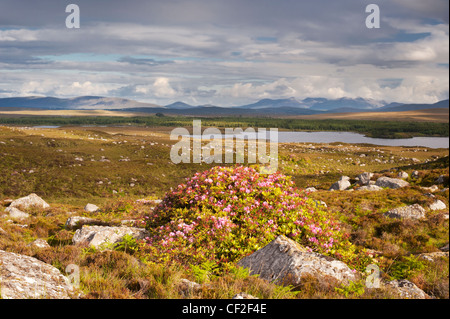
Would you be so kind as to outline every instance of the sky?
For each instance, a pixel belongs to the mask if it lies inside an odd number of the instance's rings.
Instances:
[[[88,95],[126,98],[162,105],[180,101],[195,105],[211,104],[221,106],[241,105],[263,99],[323,97],[331,99],[359,97],[390,102],[413,103],[432,103],[449,98],[449,0],[317,0],[311,1],[289,0],[167,0],[128,1],[118,0],[0,0],[0,97],[33,96],[51,96],[66,98]],[[72,3],[78,5],[80,12],[80,28],[66,28],[66,19],[71,13],[66,13],[66,6]],[[368,29],[366,25],[368,14],[365,7],[370,4],[377,4],[380,10],[380,27]]]

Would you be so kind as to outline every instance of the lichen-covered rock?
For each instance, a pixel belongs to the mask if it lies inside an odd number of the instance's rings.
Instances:
[[[387,285],[388,285],[394,288],[401,298],[408,299],[425,299],[427,298],[427,294],[413,283],[407,280],[403,279],[404,280],[394,280],[387,283]]]
[[[350,179],[348,176],[342,176],[339,180],[333,184],[332,185],[329,190],[331,191],[336,190],[345,190],[351,186]]]
[[[405,206],[397,208],[396,208],[385,213],[384,215],[388,217],[392,218],[417,219],[421,219],[425,218],[425,212],[426,212],[424,208],[418,204],[414,204],[414,205]]]
[[[143,239],[148,236],[148,232],[144,229],[140,228],[122,226],[120,227],[98,226],[87,226],[85,224],[82,228],[77,230],[74,235],[72,240],[74,244],[86,243],[90,246],[93,246],[97,248],[102,248],[106,246],[116,244],[121,241],[124,236],[128,234],[132,236],[137,239]]]
[[[8,217],[12,219],[21,220],[28,218],[30,215],[22,211],[15,207],[9,207],[4,210],[10,215]]]
[[[35,240],[29,244],[27,246],[39,248],[46,248],[50,247],[50,246],[46,240],[42,239],[37,239]]]
[[[433,210],[442,210],[447,209],[447,207],[445,203],[440,200],[436,200],[430,205],[430,209]]]
[[[359,175],[358,176],[358,184],[363,186],[368,185],[370,184],[370,180],[372,176],[373,178],[373,173],[367,172],[365,172]]]
[[[5,251],[0,250],[0,288],[1,298],[6,299],[68,299],[73,291],[73,288],[66,277],[62,275],[58,269],[35,258]]]
[[[357,274],[353,271],[344,263],[333,258],[329,257],[313,252],[309,252],[304,247],[282,235],[264,247],[239,261],[237,265],[249,269],[252,274],[259,274],[261,278],[281,284],[291,284],[298,285],[305,275],[311,275],[315,277],[321,277],[332,278],[340,282],[354,281],[358,278]]]
[[[383,177],[378,178],[375,185],[381,187],[385,187],[393,189],[396,189],[404,187],[409,186],[409,183],[404,180],[401,179],[391,178],[383,176]]]
[[[97,211],[101,209],[97,206],[93,204],[88,203],[84,208],[85,211],[91,213],[97,212]]]
[[[11,202],[11,203],[9,207],[13,208],[12,207],[20,209],[26,209],[34,207],[36,208],[45,209],[50,207],[50,205],[37,195],[33,193],[29,195],[28,196],[17,199]]]
[[[382,188],[378,186],[374,185],[366,185],[362,186],[356,189],[357,191],[361,191],[365,190],[370,191],[377,191],[382,190]]]

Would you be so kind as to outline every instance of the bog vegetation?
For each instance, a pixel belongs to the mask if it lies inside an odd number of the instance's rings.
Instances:
[[[260,298],[397,298],[389,289],[368,289],[362,280],[349,285],[336,285],[309,277],[299,286],[279,286],[251,275],[244,269],[234,266],[237,260],[269,242],[279,234],[284,234],[312,250],[344,261],[352,268],[362,272],[369,263],[379,265],[383,280],[408,279],[434,298],[449,298],[448,273],[448,258],[438,258],[433,261],[420,258],[420,254],[435,252],[448,243],[448,211],[433,211],[427,208],[437,198],[448,205],[448,149],[377,147],[371,145],[327,144],[281,144],[279,148],[279,173],[269,176],[259,175],[255,167],[230,165],[220,167],[202,164],[172,164],[169,155],[172,142],[162,130],[143,127],[66,127],[55,129],[36,129],[17,127],[0,127],[0,215],[8,201],[34,192],[51,204],[51,210],[30,210],[28,220],[9,223],[6,218],[0,218],[0,249],[30,255],[51,264],[64,272],[68,264],[80,266],[80,289],[86,298],[230,298],[236,293],[245,292]],[[105,251],[85,246],[72,246],[73,230],[65,227],[66,218],[73,215],[86,216],[99,220],[102,224],[116,226],[124,220],[133,220],[136,227],[145,227],[151,234],[142,242],[126,236],[119,245]],[[410,187],[377,191],[328,191],[330,185],[344,175],[350,176],[351,180],[364,171],[395,177],[401,170],[409,174]],[[417,203],[427,209],[425,220],[399,220],[387,218],[382,214],[393,208]],[[200,290],[186,292],[179,287],[181,277],[203,284]],[[38,248],[27,245],[38,238],[46,239],[50,248]],[[88,201],[101,207],[100,211],[93,213],[84,212],[83,207]],[[432,197],[424,187],[431,187],[441,175],[445,176]],[[260,123],[249,123],[250,127],[265,127]],[[306,187],[316,187],[316,192],[306,192]],[[153,199],[163,199],[159,205],[154,205]]]

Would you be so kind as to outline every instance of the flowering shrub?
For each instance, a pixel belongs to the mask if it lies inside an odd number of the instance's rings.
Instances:
[[[167,194],[163,200],[145,219],[147,228],[151,234],[147,239],[148,249],[152,249],[152,256],[159,258],[189,264],[198,264],[214,260],[220,265],[238,260],[264,246],[281,234],[285,235],[305,246],[310,250],[342,258],[340,253],[350,247],[345,235],[340,229],[337,219],[313,200],[306,197],[304,192],[293,187],[293,183],[290,178],[280,173],[269,175],[259,175],[257,168],[237,166],[235,167],[214,167],[207,171],[197,174]]]

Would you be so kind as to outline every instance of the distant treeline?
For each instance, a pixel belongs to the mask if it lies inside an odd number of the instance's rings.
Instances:
[[[223,128],[227,127],[234,128],[232,127],[275,128],[296,131],[324,131],[355,132],[362,133],[370,137],[387,138],[406,138],[416,136],[432,136],[449,137],[449,123],[417,122],[391,121],[347,120],[324,119],[326,120],[257,118],[235,117],[200,118],[195,117],[202,120],[202,127],[216,127]],[[145,126],[154,127],[158,126],[177,127],[191,127],[193,118],[180,116],[163,116],[159,113],[158,116],[130,117],[109,117],[105,116],[91,117],[87,116],[65,117],[47,117],[43,116],[37,117],[0,117],[0,124],[28,126],[49,125],[67,126],[88,125],[124,125]]]

